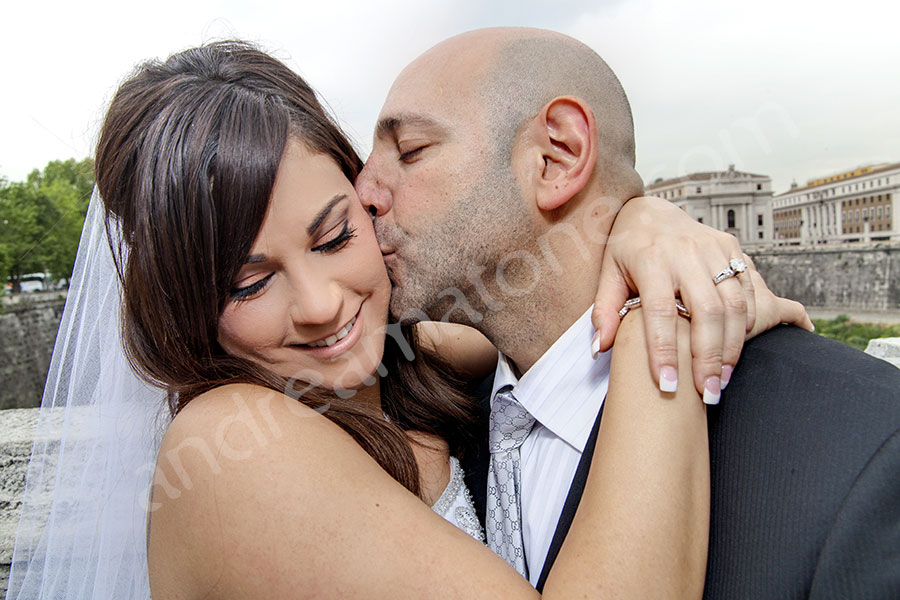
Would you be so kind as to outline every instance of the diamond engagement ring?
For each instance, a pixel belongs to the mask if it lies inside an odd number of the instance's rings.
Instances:
[[[744,260],[737,258],[731,258],[729,261],[729,266],[714,276],[713,279],[714,284],[717,285],[723,281],[744,272],[748,268]]]

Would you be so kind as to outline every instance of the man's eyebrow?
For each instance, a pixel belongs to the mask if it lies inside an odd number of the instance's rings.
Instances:
[[[383,138],[396,136],[398,130],[402,127],[414,127],[431,128],[440,127],[440,124],[432,118],[420,115],[399,115],[385,117],[379,120],[376,126],[375,133],[375,138]]]
[[[328,203],[316,216],[307,229],[308,235],[312,236],[318,229],[329,215],[332,210],[338,203],[347,198],[347,194],[338,194],[331,199]]]

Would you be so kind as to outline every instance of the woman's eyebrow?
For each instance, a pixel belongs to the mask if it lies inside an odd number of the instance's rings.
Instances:
[[[338,203],[347,198],[347,194],[338,194],[331,199],[328,203],[316,216],[307,228],[308,235],[312,236],[318,229],[329,215],[331,211]]]

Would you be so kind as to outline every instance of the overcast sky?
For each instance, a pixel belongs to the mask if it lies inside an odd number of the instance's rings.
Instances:
[[[0,175],[15,181],[51,160],[92,155],[99,122],[115,87],[136,63],[210,40],[236,36],[258,42],[303,74],[321,93],[366,155],[370,147],[372,126],[392,80],[405,64],[439,40],[472,28],[502,25],[526,25],[553,29],[574,36],[594,48],[617,72],[630,98],[636,125],[638,168],[646,183],[695,171],[724,169],[733,162],[739,170],[771,175],[776,193],[786,190],[791,183],[867,164],[900,161],[900,12],[893,2],[871,0],[833,1],[756,0],[748,2],[633,0],[405,1],[391,0],[268,1],[158,0],[151,2],[33,0],[6,3],[0,49],[3,83],[0,93]]]

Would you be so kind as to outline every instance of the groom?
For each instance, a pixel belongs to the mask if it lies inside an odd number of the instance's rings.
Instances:
[[[615,75],[591,49],[563,35],[535,30],[502,29],[471,32],[439,44],[406,68],[393,85],[379,118],[373,151],[358,183],[359,197],[377,213],[376,229],[395,288],[390,307],[397,317],[424,311],[430,318],[482,316],[476,325],[501,351],[492,392],[510,384],[518,401],[538,420],[522,445],[522,537],[530,581],[540,590],[565,536],[580,498],[601,413],[602,398],[590,393],[606,384],[571,384],[599,367],[583,359],[584,347],[567,347],[565,332],[590,328],[590,308],[598,278],[583,265],[602,256],[605,236],[622,203],[642,193],[642,182],[635,171],[632,121],[627,99]],[[779,327],[748,341],[720,406],[709,408],[712,508],[706,598],[900,598],[900,370],[835,342],[789,327]],[[486,500],[487,452],[467,467],[476,504],[483,511]],[[564,399],[542,392],[564,377],[570,384]]]

